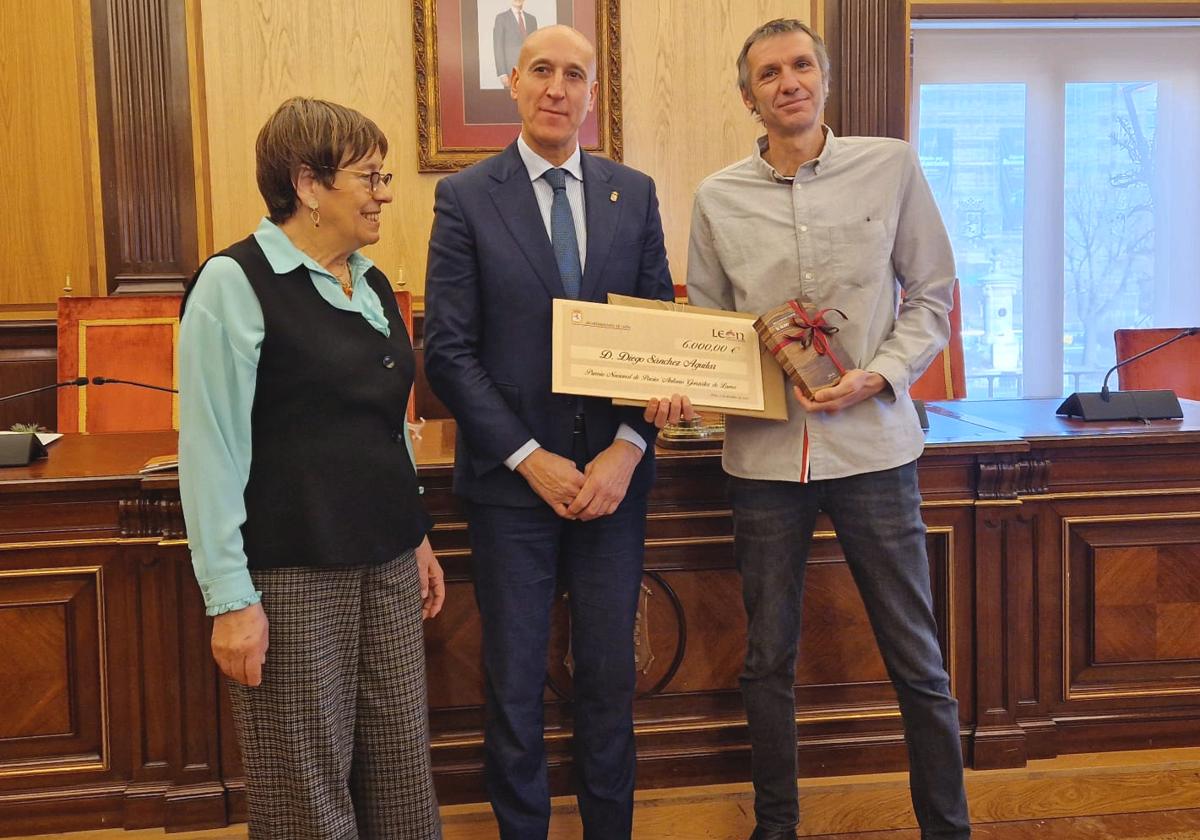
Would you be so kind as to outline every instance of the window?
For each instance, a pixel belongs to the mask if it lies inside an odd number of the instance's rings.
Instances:
[[[1192,21],[914,21],[913,138],[953,242],[962,289],[964,350],[969,398],[1043,396],[1098,389],[1105,372],[1114,362],[1113,330],[1122,327],[1195,325],[1200,316],[1200,143],[1200,27]]]

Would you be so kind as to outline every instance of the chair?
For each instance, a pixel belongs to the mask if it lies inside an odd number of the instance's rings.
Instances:
[[[1117,370],[1119,389],[1125,390],[1173,389],[1180,398],[1200,400],[1200,336],[1194,334]],[[1183,328],[1132,328],[1115,330],[1114,337],[1117,362],[1127,359],[1180,333]]]
[[[58,302],[58,380],[99,376],[174,388],[178,387],[175,349],[178,335],[180,298],[176,295],[85,297],[60,298]],[[58,431],[88,433],[178,429],[178,395],[120,384],[63,388],[58,391]]]
[[[927,400],[943,400],[964,399],[966,395],[965,368],[962,334],[962,319],[960,289],[958,281],[954,284],[952,309],[950,313],[951,334],[948,344],[921,377],[910,386],[910,396],[914,399]]]
[[[58,380],[99,376],[178,388],[175,350],[178,338],[180,297],[176,295],[80,297],[60,298],[58,308]],[[78,388],[61,388],[58,393],[58,431],[89,433],[178,429],[178,396],[128,385],[116,384]],[[405,325],[411,339],[413,328],[411,291],[399,290],[394,293]],[[410,422],[417,419],[411,393],[407,412]]]

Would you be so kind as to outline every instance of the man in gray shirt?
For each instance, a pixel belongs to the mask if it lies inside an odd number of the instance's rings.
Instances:
[[[905,142],[883,138],[837,138],[820,120],[829,84],[829,60],[823,42],[801,21],[778,19],[751,33],[737,59],[742,100],[766,128],[751,156],[705,179],[696,195],[690,240],[687,284],[692,304],[761,314],[793,297],[846,313],[837,335],[850,359],[841,383],[807,398],[793,389],[785,424],[728,416],[723,466],[730,476],[737,556],[750,635],[741,683],[751,737],[757,840],[793,838],[798,821],[796,735],[793,684],[805,566],[817,512],[829,514],[866,608],[900,702],[910,763],[913,803],[923,838],[969,838],[970,830],[962,773],[958,712],[938,644],[915,463],[924,443],[908,388],[947,343],[955,270],[950,243],[913,149]]]

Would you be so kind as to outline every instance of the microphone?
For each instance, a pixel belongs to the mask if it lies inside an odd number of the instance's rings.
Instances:
[[[1177,397],[1173,390],[1140,390],[1110,392],[1108,385],[1109,378],[1116,370],[1180,340],[1200,333],[1200,326],[1184,329],[1170,338],[1113,365],[1106,373],[1099,393],[1076,392],[1068,397],[1056,410],[1056,415],[1074,416],[1086,421],[1135,419],[1147,420],[1158,419],[1182,419],[1183,413]]]
[[[91,384],[98,386],[109,384],[121,384],[170,393],[178,393],[177,389],[150,384],[134,381],[100,376],[96,376],[91,379]]]
[[[1187,337],[1200,333],[1200,327],[1185,328],[1176,335],[1156,345],[1118,362],[1107,371],[1102,384],[1101,395],[1105,401],[1109,402],[1109,393],[1108,382],[1110,375],[1118,369],[1173,343]]]
[[[80,387],[85,386],[90,383],[87,377],[80,377],[62,381],[48,385],[8,395],[0,396],[0,402],[8,401],[35,394],[66,387]]]
[[[47,457],[46,449],[34,433],[0,433],[0,467],[25,466],[35,460]],[[0,397],[0,403],[39,393],[55,390],[65,387],[82,387],[89,384],[89,379],[81,376],[75,378]]]

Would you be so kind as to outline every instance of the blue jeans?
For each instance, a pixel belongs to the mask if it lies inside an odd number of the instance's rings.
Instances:
[[[550,808],[543,734],[543,702],[551,612],[557,585],[567,589],[571,621],[571,649],[574,660],[573,742],[579,806],[585,840],[622,840],[631,834],[636,759],[632,715],[636,679],[633,631],[643,563],[646,499],[626,497],[613,514],[586,522],[561,519],[547,506],[519,509],[471,503],[468,513],[476,598],[481,613],[487,713],[485,744],[487,786],[502,840],[543,840],[547,836]]]
[[[799,821],[794,684],[805,568],[817,513],[823,509],[833,521],[846,560],[862,598],[888,672],[898,696],[908,751],[912,800],[923,838],[970,838],[970,829],[963,779],[957,700],[952,696],[937,638],[915,462],[895,469],[805,484],[731,478],[736,558],[743,581],[743,598],[748,617],[748,646],[741,684],[750,732],[756,821],[762,829],[788,831]]]

